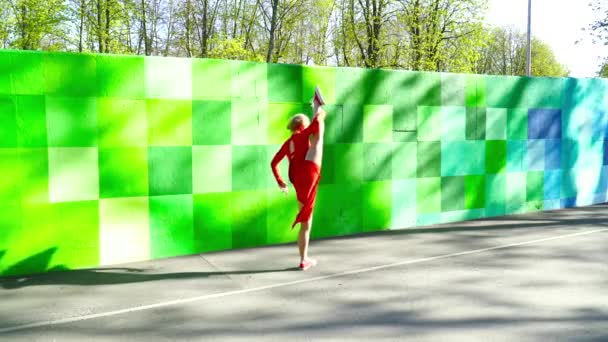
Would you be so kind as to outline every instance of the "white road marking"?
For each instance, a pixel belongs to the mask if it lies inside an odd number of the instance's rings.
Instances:
[[[12,332],[34,328],[70,323],[124,314],[153,309],[194,302],[256,292],[299,284],[308,283],[351,275],[381,270],[401,266],[467,255],[520,246],[585,235],[608,231],[608,228],[568,234],[545,238],[490,247],[448,254],[411,260],[341,272],[333,274],[305,279],[245,289],[236,290],[169,301],[106,312],[79,316],[55,320],[43,321],[20,325],[0,328],[0,333]]]

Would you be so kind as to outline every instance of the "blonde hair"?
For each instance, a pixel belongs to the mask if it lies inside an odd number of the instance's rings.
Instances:
[[[297,131],[301,126],[305,127],[309,125],[310,121],[308,117],[304,114],[299,113],[299,114],[294,115],[289,121],[289,122],[286,128],[293,132]]]

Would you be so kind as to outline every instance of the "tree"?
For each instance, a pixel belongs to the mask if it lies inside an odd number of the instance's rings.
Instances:
[[[608,78],[608,60],[605,60],[602,64],[597,74],[598,77],[604,78]]]
[[[476,69],[477,73],[485,74],[508,75],[517,75],[521,76],[526,75],[527,43],[527,39],[526,35],[512,28],[506,28],[502,27],[493,29],[487,31],[491,32],[487,38],[488,44],[480,50],[481,57],[478,61]],[[552,50],[549,45],[534,37],[532,40],[532,76],[543,76],[560,77],[567,76],[568,70],[561,64],[557,60]]]
[[[10,46],[25,50],[35,50],[44,47],[49,47],[63,38],[64,34],[61,29],[61,24],[64,19],[64,5],[62,0],[48,0],[44,1],[32,0],[5,0],[14,23],[12,39],[10,39]]]
[[[399,14],[399,20],[405,27],[409,40],[408,52],[409,52],[407,67],[412,70],[447,71],[454,69],[461,71],[472,71],[472,62],[476,59],[475,50],[468,48],[480,43],[479,36],[482,29],[482,15],[487,4],[487,0],[400,0],[401,10]],[[449,64],[455,62],[454,57],[461,59],[452,68]]]

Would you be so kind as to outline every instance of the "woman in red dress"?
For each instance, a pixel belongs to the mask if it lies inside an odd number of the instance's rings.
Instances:
[[[300,228],[298,239],[298,245],[300,256],[299,268],[305,270],[316,265],[316,260],[308,257],[308,248],[312,223],[312,213],[314,208],[321,169],[323,146],[325,111],[320,107],[324,104],[317,87],[313,101],[314,118],[311,123],[305,114],[297,114],[291,118],[287,127],[293,134],[282,146],[271,162],[272,171],[277,182],[282,191],[287,193],[288,189],[279,172],[278,165],[284,157],[288,157],[289,163],[289,180],[294,186],[299,204],[300,210],[292,225],[292,229],[300,222]]]

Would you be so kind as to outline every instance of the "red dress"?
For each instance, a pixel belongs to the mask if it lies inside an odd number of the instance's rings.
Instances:
[[[305,159],[310,145],[310,135],[319,133],[319,123],[316,117],[307,128],[300,131],[295,132],[282,146],[271,161],[271,168],[277,183],[281,186],[286,185],[279,172],[278,165],[284,157],[288,157],[289,163],[289,180],[294,186],[298,201],[303,205],[294,222],[292,228],[298,223],[309,221],[314,208],[318,186],[320,178],[320,166],[313,162]]]

